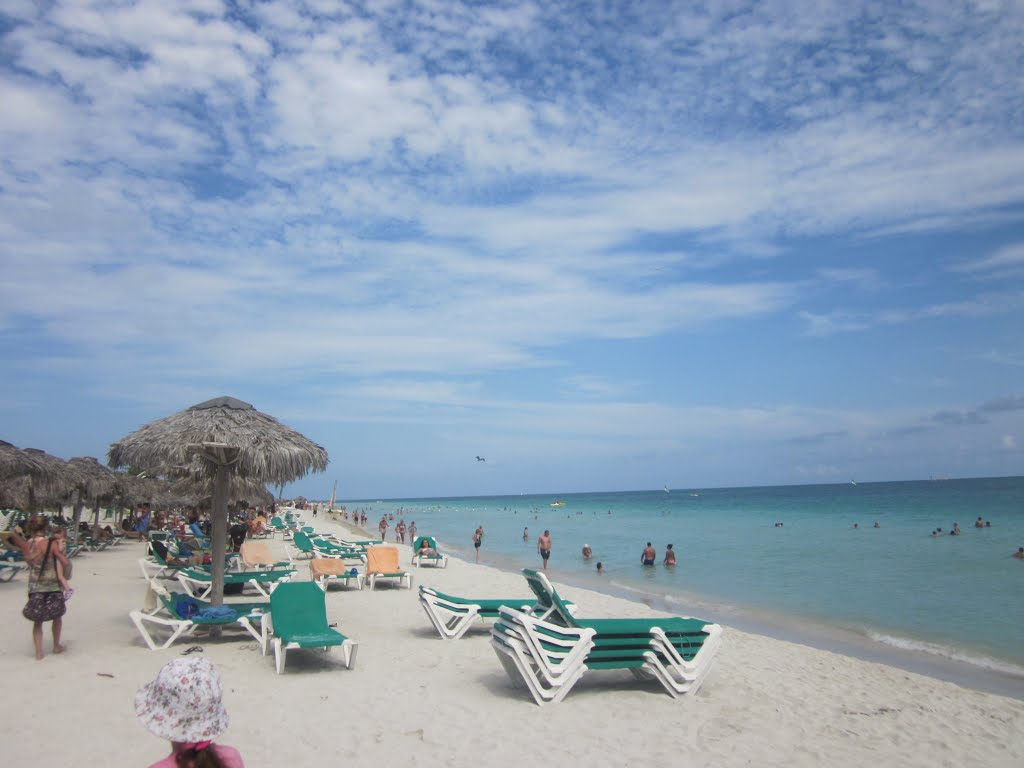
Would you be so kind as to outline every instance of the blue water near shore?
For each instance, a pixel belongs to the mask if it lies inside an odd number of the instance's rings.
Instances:
[[[366,508],[371,531],[383,513],[395,512],[416,523],[421,534],[435,535],[448,551],[472,560],[472,534],[477,524],[485,527],[481,562],[511,570],[540,564],[535,538],[545,529],[552,531],[553,553],[549,567],[556,580],[642,601],[660,609],[703,618],[909,668],[977,687],[1024,698],[1024,561],[1010,557],[1024,542],[1024,477],[723,489],[676,489],[657,491],[346,502],[349,509]],[[640,551],[648,540],[658,549],[659,566],[641,566]],[[674,569],[660,564],[667,543],[672,543],[680,559]],[[593,560],[585,561],[580,554],[585,542],[593,548]],[[974,528],[977,517],[992,522],[991,528]],[[960,524],[962,536],[948,535],[954,521]],[[604,562],[605,575],[596,576],[595,562]],[[944,530],[939,538],[928,535],[937,526]],[[529,541],[523,542],[523,527],[529,527]],[[558,499],[566,506],[549,506]]]

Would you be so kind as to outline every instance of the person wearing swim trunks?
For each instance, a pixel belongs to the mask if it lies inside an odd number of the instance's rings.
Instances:
[[[646,566],[653,566],[656,561],[657,553],[651,542],[647,542],[646,547],[643,549],[641,559],[642,564]]]
[[[547,570],[548,561],[551,553],[552,543],[549,530],[545,530],[543,534],[537,539],[537,550],[542,557],[543,569]]]

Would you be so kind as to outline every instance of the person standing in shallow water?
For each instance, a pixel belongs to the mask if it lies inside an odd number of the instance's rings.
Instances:
[[[476,563],[480,563],[480,549],[484,532],[481,524],[476,530],[473,535],[473,540],[476,556]]]
[[[537,545],[537,551],[541,556],[543,565],[542,567],[546,570],[547,568],[552,546],[552,542],[549,530],[545,530],[543,534],[538,538]]]
[[[672,566],[676,565],[676,554],[673,548],[673,544],[668,544],[666,550],[664,558],[664,565],[668,566]]]
[[[646,566],[653,566],[656,561],[656,551],[651,542],[647,542],[646,547],[643,549],[641,559],[642,564]]]

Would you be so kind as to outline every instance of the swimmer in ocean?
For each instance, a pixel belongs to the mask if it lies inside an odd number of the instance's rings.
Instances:
[[[646,546],[642,552],[641,561],[644,566],[652,566],[655,564],[657,553],[651,542],[647,542]]]

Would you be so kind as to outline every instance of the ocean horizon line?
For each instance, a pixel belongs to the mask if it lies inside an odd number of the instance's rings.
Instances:
[[[1024,474],[1010,475],[975,475],[962,477],[942,476],[923,478],[907,478],[895,480],[853,480],[806,483],[789,483],[722,486],[702,485],[681,486],[667,486],[670,492],[708,492],[732,490],[746,490],[798,488],[820,488],[852,486],[856,487],[895,484],[988,481],[1024,478]],[[398,496],[336,497],[335,502],[358,503],[378,503],[408,501],[425,501],[429,500],[448,501],[482,498],[552,497],[556,501],[560,496],[665,493],[664,488],[635,488],[618,490],[550,491],[502,493],[497,492],[432,496],[418,495]],[[307,498],[309,503],[323,503],[331,500]]]

